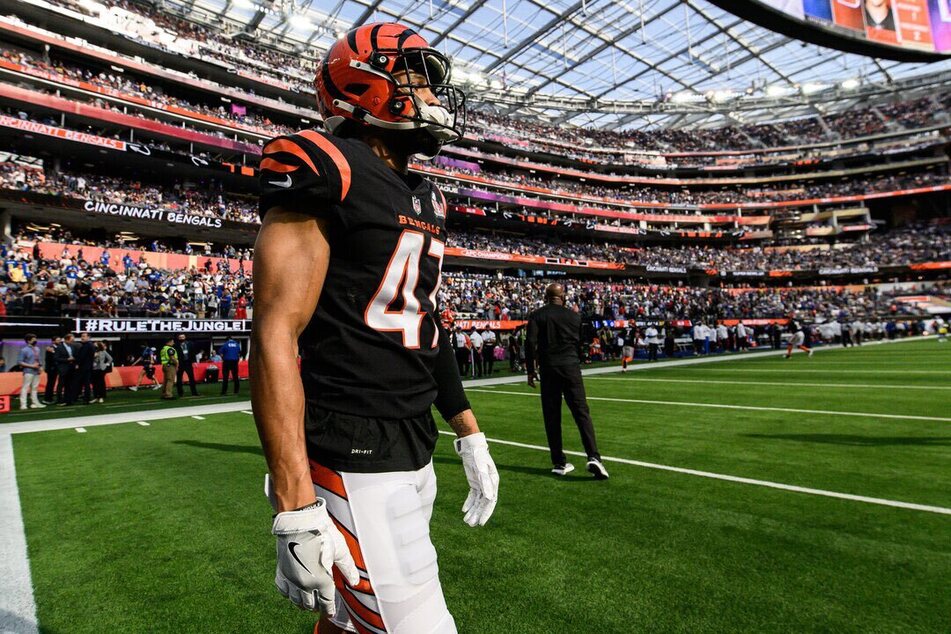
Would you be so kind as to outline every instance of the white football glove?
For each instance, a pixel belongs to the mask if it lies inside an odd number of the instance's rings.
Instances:
[[[326,509],[325,501],[318,498],[316,504],[301,510],[277,513],[271,530],[277,539],[276,549],[277,557],[275,584],[279,591],[301,609],[320,612],[330,616],[335,615],[335,589],[332,568],[335,564],[350,585],[354,586],[359,583],[360,577],[344,538],[332,522]],[[265,487],[273,506],[275,502],[267,477]]]
[[[470,491],[462,508],[465,523],[471,526],[483,526],[490,518],[497,503],[499,478],[495,464],[489,453],[488,445],[484,433],[477,433],[454,440],[454,446],[457,453],[462,459]]]

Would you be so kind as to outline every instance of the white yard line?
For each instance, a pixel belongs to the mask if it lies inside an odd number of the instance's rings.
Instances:
[[[198,415],[194,415],[190,417],[196,420],[205,420],[205,417],[203,416]]]
[[[951,515],[951,508],[942,507],[864,496],[799,486],[729,475],[614,457],[602,456],[602,461],[622,464],[724,481],[763,487],[804,494],[840,499],[890,507],[947,515]],[[488,442],[549,453],[548,447],[491,438],[487,438]],[[585,453],[574,451],[564,451],[569,455],[586,458]],[[440,431],[444,435],[455,436],[454,432]]]
[[[909,420],[933,421],[938,422],[951,422],[951,418],[911,415],[883,414],[879,413],[805,409],[722,404],[656,400],[586,396],[588,400],[610,402],[705,408],[796,413],[824,415]],[[531,392],[520,392],[496,390],[489,391],[477,389],[467,391],[497,395],[501,394],[537,398],[539,394]]]
[[[795,367],[773,368],[714,368],[704,369],[704,372],[714,372],[725,373],[729,372],[740,373],[755,373],[810,374],[834,374],[840,376],[844,374],[891,375],[903,374],[923,376],[944,375],[951,374],[951,370],[871,370],[836,368],[832,368],[824,366],[814,366],[810,368],[799,366]]]
[[[672,379],[636,377],[591,377],[592,381],[641,382],[674,383],[701,384],[719,384],[797,387],[842,388],[877,389],[916,390],[951,390],[951,386],[904,385],[884,384],[836,383],[777,382],[751,381],[739,380],[733,381],[727,380]]]
[[[36,634],[38,630],[35,600],[33,592],[26,539],[17,484],[12,439],[9,434],[0,433],[0,632],[19,634]]]
[[[85,433],[88,431],[83,427],[76,427],[75,430],[78,433]]]

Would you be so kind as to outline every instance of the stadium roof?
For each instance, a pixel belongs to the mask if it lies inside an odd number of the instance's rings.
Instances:
[[[477,101],[495,104],[503,112],[517,112],[560,122],[609,128],[708,127],[734,122],[753,123],[840,111],[861,102],[932,89],[937,81],[951,86],[951,60],[924,65],[878,60],[802,43],[755,25],[700,0],[167,0],[165,6],[174,6],[194,18],[206,11],[240,23],[258,25],[248,35],[262,41],[321,54],[342,32],[365,22],[397,20],[413,26],[434,45],[456,60],[455,76]]]

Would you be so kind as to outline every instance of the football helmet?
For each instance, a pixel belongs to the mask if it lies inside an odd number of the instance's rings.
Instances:
[[[345,121],[393,131],[420,130],[426,132],[428,151],[456,141],[463,136],[465,129],[465,94],[450,83],[451,63],[448,58],[429,46],[426,40],[409,27],[398,23],[376,23],[355,28],[333,44],[320,64],[314,81],[319,109],[324,119],[325,128],[334,135]],[[427,104],[418,92],[427,88],[438,98],[440,105]]]

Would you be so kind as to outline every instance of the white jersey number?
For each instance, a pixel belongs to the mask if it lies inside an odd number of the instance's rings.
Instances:
[[[414,231],[404,230],[391,257],[380,285],[365,311],[365,320],[368,326],[380,332],[400,332],[404,347],[411,349],[420,349],[420,331],[426,312],[422,309],[421,298],[417,296],[421,261],[425,239],[424,234]],[[433,239],[427,254],[438,259],[436,285],[427,298],[434,310],[436,293],[438,292],[444,249],[443,243]],[[390,307],[398,297],[402,297],[403,309],[391,311]],[[438,329],[431,345],[434,349],[438,342]]]

